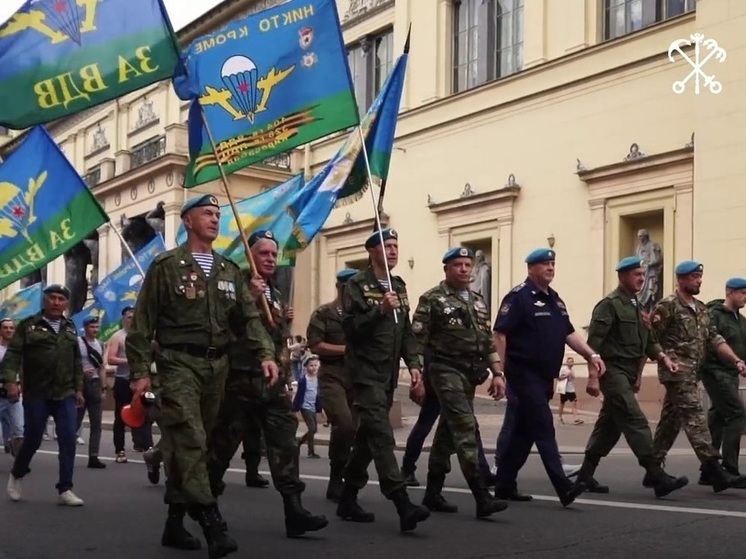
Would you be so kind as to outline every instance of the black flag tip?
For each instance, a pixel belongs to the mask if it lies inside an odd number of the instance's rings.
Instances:
[[[408,54],[410,49],[410,43],[411,35],[412,23],[410,22],[409,24],[407,36],[403,50],[404,54]]]

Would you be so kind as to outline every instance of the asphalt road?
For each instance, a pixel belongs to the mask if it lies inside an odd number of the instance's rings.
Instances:
[[[468,559],[499,557],[625,559],[637,556],[649,559],[684,557],[730,558],[742,555],[746,519],[746,491],[731,490],[716,496],[707,488],[696,485],[698,466],[693,456],[675,456],[669,460],[670,473],[689,475],[691,484],[667,499],[657,500],[641,485],[642,471],[632,457],[614,456],[603,462],[596,478],[612,486],[612,492],[606,496],[588,495],[564,510],[553,495],[538,456],[532,455],[520,478],[521,489],[535,494],[535,502],[511,504],[510,508],[488,520],[476,520],[473,501],[457,468],[449,477],[446,497],[461,508],[457,515],[434,514],[412,534],[400,535],[393,505],[385,500],[373,483],[361,493],[361,503],[377,515],[375,524],[345,524],[334,516],[335,506],[324,499],[328,461],[301,458],[301,473],[308,486],[303,498],[306,509],[329,516],[331,525],[311,537],[291,541],[284,536],[281,497],[272,489],[251,489],[244,487],[241,461],[235,461],[226,478],[228,487],[220,505],[240,551],[230,557],[285,559],[296,556],[367,559],[388,557]],[[153,486],[148,482],[139,455],[131,452],[129,464],[117,464],[107,457],[107,470],[86,469],[85,447],[79,447],[80,457],[76,463],[75,492],[87,502],[82,508],[58,507],[55,488],[57,467],[55,443],[46,441],[32,463],[32,473],[24,479],[24,498],[19,504],[8,501],[3,487],[10,468],[10,456],[0,454],[0,474],[4,492],[0,496],[0,559],[73,559],[100,557],[108,559],[207,557],[206,551],[182,552],[161,548],[159,541],[166,510],[162,500],[163,485]],[[110,440],[103,442],[102,454],[113,456]],[[411,489],[412,499],[421,499],[423,489]],[[189,520],[188,529],[200,536],[198,527]],[[425,454],[418,475],[424,479]],[[578,456],[565,456],[569,463],[577,462]]]

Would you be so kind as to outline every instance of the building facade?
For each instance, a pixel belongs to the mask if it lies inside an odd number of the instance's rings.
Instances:
[[[746,2],[705,0],[337,0],[361,114],[369,106],[401,51],[411,24],[411,49],[382,221],[400,233],[400,262],[395,272],[405,280],[413,300],[442,278],[441,256],[448,247],[461,244],[481,251],[479,283],[495,314],[501,298],[525,277],[524,255],[538,246],[552,246],[558,253],[556,287],[566,301],[577,329],[587,325],[593,304],[615,285],[614,263],[637,250],[654,260],[650,280],[652,300],[674,289],[674,263],[691,257],[705,262],[704,299],[721,296],[726,277],[746,274],[746,264],[733,257],[746,247],[739,224],[746,201],[746,159],[740,154],[746,143]],[[176,98],[169,83],[162,83],[92,111],[51,125],[50,130],[101,201],[118,228],[122,218],[142,217],[162,202],[166,243],[173,247],[179,208],[186,198],[207,191],[225,199],[217,183],[187,191],[179,187],[186,157],[186,105]],[[298,259],[293,287],[296,333],[303,333],[312,309],[334,297],[334,275],[340,268],[365,264],[363,244],[375,221],[369,194],[356,203],[335,210],[318,238]],[[303,170],[308,177],[319,171],[340,146],[345,134],[337,134],[302,148],[283,160],[252,167],[230,178],[238,197],[245,197]],[[240,14],[278,4],[279,0],[228,0],[179,33],[184,44]],[[120,240],[106,226],[99,231],[98,276],[112,270],[121,260]],[[695,47],[681,44],[669,58],[669,48],[676,40],[690,40],[693,34],[702,34],[700,75],[694,69]],[[48,278],[64,281],[64,258],[50,264]],[[693,72],[679,94],[673,87]]]

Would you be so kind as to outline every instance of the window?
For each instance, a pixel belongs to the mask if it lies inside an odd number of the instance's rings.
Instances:
[[[696,0],[604,0],[604,36],[605,40],[617,38],[636,31],[655,23],[670,19],[688,12],[695,10]]]
[[[356,98],[361,114],[365,113],[381,90],[393,67],[394,60],[393,49],[393,30],[389,29],[383,32],[365,37],[356,44],[348,47],[348,61]]]
[[[476,86],[521,71],[523,63],[523,14],[524,0],[455,0],[453,16],[453,92],[460,92]]]

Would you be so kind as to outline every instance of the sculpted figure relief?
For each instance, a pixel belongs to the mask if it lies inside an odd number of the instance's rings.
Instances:
[[[659,244],[651,240],[647,229],[640,229],[637,234],[639,242],[636,251],[636,255],[641,258],[646,268],[645,282],[642,288],[638,294],[641,310],[646,312],[650,312],[655,304],[662,298],[662,277],[663,257],[661,248]]]
[[[473,271],[473,278],[470,287],[472,290],[480,294],[484,298],[488,308],[490,308],[491,282],[491,269],[482,250],[477,250],[475,254],[475,261]]]

